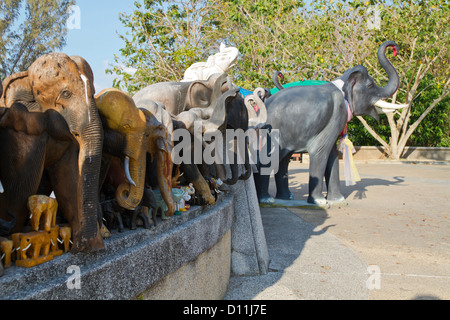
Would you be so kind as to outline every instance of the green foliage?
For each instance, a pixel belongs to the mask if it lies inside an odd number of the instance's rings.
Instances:
[[[260,87],[273,88],[272,78],[274,71],[283,71],[286,83],[302,80],[333,80],[349,68],[359,64],[366,66],[370,74],[378,85],[383,86],[388,82],[386,74],[379,64],[375,53],[381,43],[387,40],[394,40],[400,45],[400,55],[395,59],[389,51],[388,56],[401,77],[400,91],[391,98],[394,103],[409,104],[408,108],[394,114],[382,115],[379,123],[367,118],[352,121],[349,125],[349,131],[355,145],[383,145],[395,158],[406,144],[416,145],[449,146],[449,124],[448,113],[450,74],[449,48],[450,42],[448,28],[449,0],[412,1],[390,0],[347,1],[331,0],[235,0],[213,1],[179,0],[175,2],[142,0],[135,3],[136,9],[132,14],[121,14],[121,20],[130,32],[122,36],[125,45],[110,72],[118,75],[115,85],[124,88],[131,93],[151,83],[164,81],[181,80],[186,69],[195,62],[204,61],[211,54],[217,52],[218,44],[222,41],[239,49],[238,65],[229,73],[236,84],[250,90]],[[376,13],[381,18],[379,27],[370,27],[369,23]]]
[[[68,16],[67,10],[69,6],[75,3],[75,1],[69,0],[1,0],[0,5],[0,78],[4,78],[9,75],[17,72],[27,70],[30,65],[41,55],[60,49],[65,45],[65,37],[67,33],[66,23]]]
[[[194,63],[207,58],[212,51],[214,42],[207,35],[215,30],[214,15],[209,15],[211,9],[207,1],[192,0],[188,1],[160,1],[143,0],[135,2],[135,11],[131,14],[121,13],[120,20],[129,30],[126,34],[121,36],[125,43],[125,47],[120,50],[121,58],[116,55],[115,65],[106,72],[119,75],[113,86],[126,89],[130,94],[152,83],[167,81],[180,81],[183,77],[185,69]]]

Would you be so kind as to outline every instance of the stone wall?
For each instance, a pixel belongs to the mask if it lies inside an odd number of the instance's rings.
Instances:
[[[6,269],[4,276],[0,278],[0,299],[15,299],[76,300],[152,298],[183,299],[194,299],[193,292],[197,292],[199,299],[220,299],[226,291],[231,267],[231,229],[234,218],[234,196],[230,193],[222,196],[220,201],[214,206],[202,208],[196,207],[167,221],[160,221],[157,227],[150,230],[140,229],[114,234],[105,241],[105,249],[95,253],[73,255],[69,253],[55,258],[51,261],[29,269],[14,267]],[[177,289],[170,285],[168,276],[179,280]],[[75,269],[80,271],[79,283],[80,287],[76,288]],[[213,266],[215,271],[210,276],[210,281],[205,273],[210,273]],[[158,295],[154,294],[153,286],[159,290]]]

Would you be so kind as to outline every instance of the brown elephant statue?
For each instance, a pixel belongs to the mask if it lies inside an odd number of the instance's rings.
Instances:
[[[156,174],[159,187],[169,208],[169,214],[173,215],[175,211],[175,205],[171,195],[172,183],[172,165],[171,148],[167,131],[162,124],[158,122],[152,114],[146,110],[141,110],[137,108],[133,100],[128,94],[116,89],[105,89],[96,96],[96,103],[102,119],[105,135],[105,152],[122,159],[126,181],[122,181],[117,187],[116,200],[121,207],[130,210],[137,209],[143,198],[146,177],[147,153],[156,161]]]
[[[168,134],[169,147],[173,149],[174,142],[173,138],[174,130],[179,129],[178,125],[184,126],[181,121],[177,121],[166,109],[162,103],[147,98],[143,95],[137,98],[133,95],[133,100],[138,108],[142,110],[147,110],[150,114],[154,116],[157,121],[163,125]],[[207,204],[211,205],[215,204],[215,200],[207,183],[198,170],[197,166],[194,163],[190,164],[180,163],[180,171],[184,173],[184,177],[194,184],[196,191],[200,194]]]
[[[49,232],[56,224],[56,218],[58,207],[58,203],[56,199],[52,198],[42,195],[34,195],[29,197],[27,206],[31,213],[30,217],[30,221],[33,232],[40,230],[40,225],[41,217],[43,217],[43,223],[44,227],[42,230]]]
[[[43,231],[37,231],[28,233],[18,234],[18,244],[17,248],[18,248],[17,258],[15,262],[16,266],[20,267],[29,268],[49,261],[53,259],[53,255],[50,254],[51,242],[50,233]]]
[[[5,268],[9,268],[11,266],[12,258],[13,241],[6,238],[0,237],[0,255],[4,258],[0,259],[0,265],[3,259],[3,264]]]
[[[8,151],[11,157],[2,157],[0,179],[3,183],[5,191],[0,197],[0,219],[10,219],[7,214],[8,210],[16,216],[17,222],[13,232],[20,232],[27,219],[26,204],[28,197],[36,193],[45,170],[49,186],[48,194],[53,190],[58,201],[60,210],[72,228],[73,234],[72,253],[102,249],[104,245],[100,230],[100,210],[98,194],[103,138],[102,124],[95,104],[93,83],[89,80],[84,67],[87,63],[81,57],[70,57],[63,53],[51,53],[42,56],[35,61],[27,71],[8,76],[3,82],[3,94],[0,100],[0,107],[10,108],[16,103],[20,103],[33,113],[51,113],[47,116],[59,121],[49,121],[45,122],[47,131],[55,126],[65,132],[64,139],[55,139],[48,133],[36,136],[23,135],[12,130],[0,130],[0,149]]]

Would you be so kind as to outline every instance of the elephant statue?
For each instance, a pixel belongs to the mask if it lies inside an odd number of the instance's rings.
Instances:
[[[292,153],[308,152],[310,157],[308,203],[325,206],[347,202],[340,191],[338,153],[335,142],[353,116],[369,115],[378,120],[378,113],[374,105],[380,100],[390,98],[399,88],[399,77],[395,69],[386,57],[385,50],[392,48],[395,57],[400,49],[394,41],[387,41],[380,45],[378,52],[378,60],[388,75],[389,81],[385,87],[377,87],[365,67],[358,65],[346,71],[343,75],[332,82],[320,85],[306,86],[298,86],[285,88],[271,96],[265,103],[267,110],[267,123],[275,130],[279,130],[280,135],[279,148],[279,169],[275,176],[277,190],[276,198],[287,200],[294,199],[288,187],[288,166]],[[272,203],[273,199],[268,192],[270,176],[257,174],[254,178],[260,203]],[[325,176],[327,191],[327,198],[322,194],[323,180]]]
[[[162,103],[153,100],[138,92],[133,98],[134,102],[142,111],[147,110],[148,113],[154,116],[159,123],[161,123],[168,133],[168,139],[170,151],[172,151],[174,144],[174,130],[181,128],[185,128],[183,123],[174,119],[172,115],[167,111]],[[187,164],[182,162],[180,165],[180,171],[184,173],[184,176],[188,181],[193,183],[196,190],[202,197],[207,204],[211,205],[215,204],[215,200],[207,183],[200,173],[197,167],[194,163]]]
[[[43,216],[45,218],[43,220],[44,230],[48,232],[56,225],[56,218],[58,207],[58,203],[55,199],[42,195],[34,195],[29,197],[28,201],[27,206],[31,213],[30,217],[30,221],[31,225],[33,231],[38,231],[39,229],[41,217]]]
[[[121,181],[116,186],[116,200],[121,207],[128,210],[134,210],[139,206],[142,200],[146,178],[147,154],[157,163],[155,173],[158,180],[158,184],[169,209],[169,216],[175,212],[175,205],[169,191],[172,186],[172,166],[171,149],[167,131],[162,124],[158,122],[152,114],[146,110],[140,110],[129,95],[117,89],[106,89],[99,93],[95,99],[104,126],[105,146],[105,153],[122,159],[126,181]]]
[[[59,204],[59,209],[72,228],[73,253],[102,249],[104,245],[100,230],[100,212],[98,192],[103,140],[103,131],[101,122],[93,97],[95,91],[84,70],[85,60],[79,57],[70,57],[63,53],[51,53],[42,56],[35,61],[27,71],[11,75],[3,81],[3,94],[0,100],[0,107],[10,108],[16,103],[22,103],[33,114],[46,113],[42,118],[48,120],[39,124],[48,131],[58,129],[56,140],[49,131],[37,136],[26,135],[10,130],[1,130],[0,145],[2,152],[0,179],[3,183],[5,191],[0,197],[0,219],[8,219],[8,210],[16,216],[17,222],[12,232],[19,232],[27,220],[26,203],[28,197],[36,193],[43,176],[48,177],[47,181],[50,186],[44,194],[49,194],[53,189]]]
[[[2,262],[2,259],[4,263],[3,267],[8,268],[11,266],[12,256],[13,245],[13,241],[6,238],[0,237],[0,254],[2,257],[0,260],[0,266]]]
[[[234,47],[228,47],[222,42],[220,46],[219,52],[209,57],[206,62],[199,62],[195,63],[188,68],[185,72],[182,82],[190,82],[198,80],[207,80],[211,75],[227,72],[236,65],[236,61],[239,54],[239,50]]]
[[[68,226],[61,226],[59,229],[59,236],[57,240],[59,244],[60,248],[61,246],[64,253],[65,253],[69,252],[72,242],[71,240],[72,232],[71,228]]]
[[[207,108],[212,105],[214,105],[213,101],[224,92],[228,90],[226,83],[223,79],[223,73],[211,75],[207,80],[200,80],[188,82],[164,82],[153,84],[144,88],[135,94],[133,98],[138,106],[141,107],[138,101],[147,100],[151,100],[163,104],[169,114],[176,115],[180,114],[181,112],[196,108]]]
[[[236,135],[233,141],[233,162],[230,164],[231,178],[227,179],[226,175],[220,169],[220,165],[216,165],[216,177],[228,185],[232,185],[236,184],[238,180],[247,180],[251,177],[252,171],[249,158],[249,151],[248,149],[249,139],[248,135],[245,135],[244,150],[242,150]],[[241,130],[245,133],[249,130],[249,120],[250,113],[249,113],[244,99],[241,94],[237,94],[235,98],[227,101],[226,108],[226,128],[236,133],[238,129]],[[244,171],[240,176],[239,173],[239,168],[238,155],[242,155],[243,157]]]
[[[47,262],[53,259],[53,255],[50,254],[51,242],[50,234],[47,232],[38,231],[28,233],[18,234],[18,245],[16,249],[18,248],[17,258],[15,262],[16,266],[20,267],[29,268],[33,267],[40,264]]]

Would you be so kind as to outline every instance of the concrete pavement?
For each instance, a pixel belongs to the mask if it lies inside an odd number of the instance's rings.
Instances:
[[[261,208],[261,212],[270,259],[268,275],[249,277],[232,276],[225,300],[258,299],[272,300],[331,299],[450,299],[450,165],[409,163],[381,161],[377,162],[356,162],[362,181],[353,186],[346,187],[342,182],[342,191],[348,202],[348,206],[323,209],[287,207],[279,208]],[[292,161],[290,168],[290,187],[296,200],[306,201],[308,185],[308,165]],[[271,194],[275,194],[275,183],[271,180]],[[344,173],[341,166],[341,178]]]

